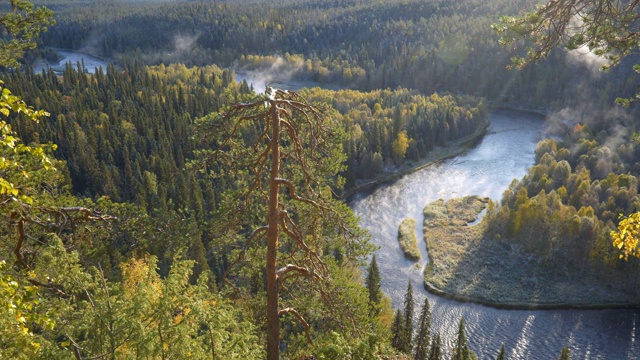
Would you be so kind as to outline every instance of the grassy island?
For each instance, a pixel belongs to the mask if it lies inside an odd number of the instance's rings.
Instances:
[[[418,247],[417,243],[417,239],[415,233],[416,220],[412,218],[405,218],[399,226],[398,233],[398,240],[400,247],[404,253],[406,257],[407,257],[413,260],[419,260],[421,257]]]
[[[636,306],[640,302],[637,296],[629,294],[586,273],[574,274],[565,267],[552,266],[536,258],[515,243],[510,243],[508,239],[499,240],[487,237],[488,215],[476,224],[474,223],[484,208],[490,214],[494,206],[488,199],[475,196],[469,196],[459,199],[453,199],[446,202],[441,199],[428,204],[424,209],[424,234],[430,261],[425,273],[425,288],[430,291],[439,295],[460,300],[507,308],[595,308]]]

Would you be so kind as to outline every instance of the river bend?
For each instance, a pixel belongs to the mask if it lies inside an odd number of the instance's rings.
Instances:
[[[415,302],[420,307],[425,296],[429,296],[432,312],[432,330],[441,333],[446,348],[451,349],[456,334],[459,318],[464,315],[470,346],[481,359],[494,359],[501,344],[505,344],[508,359],[557,359],[562,347],[570,346],[573,360],[584,359],[640,359],[640,310],[503,310],[445,299],[428,293],[423,288],[422,270],[426,264],[425,260],[415,263],[405,259],[397,243],[397,227],[406,216],[417,219],[416,231],[423,259],[427,259],[422,233],[422,209],[427,203],[440,198],[448,199],[468,195],[484,195],[498,201],[513,179],[521,179],[534,161],[534,149],[542,134],[544,123],[541,117],[522,112],[504,111],[491,113],[491,123],[487,134],[479,144],[464,154],[405,176],[391,184],[379,188],[371,194],[357,194],[350,204],[361,220],[361,225],[370,231],[374,243],[380,247],[376,254],[382,278],[382,290],[391,297],[394,307],[400,308],[408,280],[413,282]],[[84,54],[60,50],[63,59],[56,67],[60,71],[67,62],[83,61],[89,72],[101,66],[106,69],[106,61]],[[250,76],[239,76],[239,81],[245,78],[260,91],[265,86]],[[289,84],[293,91],[307,84]]]
[[[483,195],[498,201],[513,179],[520,179],[533,164],[536,144],[541,138],[544,125],[542,117],[518,111],[499,111],[491,114],[489,132],[478,145],[461,155],[405,176],[391,184],[379,188],[372,193],[356,195],[349,205],[361,219],[361,225],[372,233],[372,242],[380,248],[376,254],[382,278],[381,282],[382,290],[391,297],[394,307],[401,308],[408,281],[413,283],[415,302],[420,307],[425,296],[429,298],[432,311],[432,331],[440,331],[446,347],[450,350],[454,342],[460,317],[464,315],[470,346],[481,359],[494,359],[503,342],[509,359],[556,359],[564,346],[571,347],[572,359],[640,359],[640,310],[504,310],[446,299],[427,293],[423,287],[423,270],[426,264],[426,250],[422,235],[422,209],[427,203],[440,198],[448,199],[468,195]],[[417,219],[416,233],[423,259],[417,264],[405,258],[397,243],[397,227],[406,216]]]

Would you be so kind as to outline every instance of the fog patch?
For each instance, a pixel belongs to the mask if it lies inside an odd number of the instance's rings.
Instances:
[[[585,67],[590,70],[593,76],[601,76],[602,72],[601,68],[609,63],[605,57],[596,55],[588,46],[584,45],[582,47],[572,50],[568,51],[566,57],[568,65],[581,65]]]
[[[84,44],[81,48],[76,51],[92,55],[100,55],[101,44],[104,42],[105,37],[103,33],[96,30],[92,30],[91,35],[87,39]]]
[[[238,63],[233,67],[237,75],[236,77],[239,82],[246,80],[249,85],[253,87],[254,91],[258,93],[264,93],[267,86],[276,82],[280,83],[292,80],[300,71],[303,65],[302,59],[297,58],[290,60],[280,56],[271,56],[267,57],[263,57],[256,61],[247,60],[246,62]]]
[[[564,109],[548,114],[545,123],[545,128],[542,133],[543,137],[549,137],[553,138],[558,137],[563,137],[571,133],[577,125],[583,122],[584,113],[573,108],[564,108]]]
[[[546,126],[543,132],[543,136],[551,137],[556,136],[564,136],[574,132],[579,126],[586,125],[594,132],[594,135],[599,137],[599,142],[608,146],[613,149],[625,142],[628,141],[629,134],[628,127],[633,121],[628,111],[624,107],[614,105],[606,109],[597,109],[589,104],[582,105],[584,106],[569,107],[547,114],[546,119]]]
[[[613,106],[605,110],[595,111],[586,105],[578,108],[566,108],[547,115],[543,137],[550,138],[561,141],[568,137],[576,137],[582,139],[596,139],[598,146],[594,149],[588,150],[590,142],[576,141],[570,149],[572,156],[588,155],[584,161],[590,162],[593,179],[602,179],[612,172],[622,172],[619,150],[624,152],[625,144],[629,144],[632,131],[630,127],[633,119],[626,109],[618,106]],[[582,133],[583,129],[587,129],[588,133],[592,134],[593,138],[586,133]]]
[[[451,35],[446,37],[443,41],[439,42],[437,49],[438,50],[437,54],[440,59],[447,64],[453,66],[459,65],[467,61],[471,50],[467,40],[463,36]]]
[[[568,51],[566,59],[569,65],[582,65],[589,69],[593,76],[600,76],[602,67],[609,63],[606,57],[598,55],[593,51],[595,50],[585,44],[575,49]],[[584,31],[584,23],[580,15],[576,15],[570,20],[569,25],[568,32],[572,35],[580,33]]]
[[[173,42],[174,48],[174,52],[180,55],[191,52],[195,47],[196,43],[201,34],[190,35],[176,34],[174,37]]]
[[[608,121],[610,124],[607,129],[603,131],[606,137],[602,143],[606,146],[615,151],[619,146],[629,142],[630,135],[629,124],[632,120],[628,112],[621,107],[613,107],[604,114],[604,121]]]

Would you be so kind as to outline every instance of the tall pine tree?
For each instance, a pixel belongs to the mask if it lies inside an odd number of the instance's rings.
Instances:
[[[413,319],[414,315],[414,305],[412,285],[409,280],[407,291],[404,298],[404,331],[402,337],[403,344],[402,347],[402,351],[408,354],[411,352],[412,348]]]
[[[436,333],[432,341],[430,350],[428,360],[442,360],[443,355],[442,350],[442,345],[441,338],[439,333]]]
[[[415,346],[414,355],[414,360],[426,360],[429,354],[430,335],[431,319],[430,306],[428,298],[426,296],[422,307],[420,313],[418,330],[414,342]]]
[[[569,348],[567,347],[566,347],[561,350],[560,358],[559,356],[558,360],[571,360],[571,353]]]
[[[506,360],[506,353],[504,343],[501,346],[500,350],[496,358],[496,360]]]
[[[391,329],[393,336],[391,341],[391,345],[396,349],[400,351],[404,351],[403,346],[404,322],[402,313],[400,309],[397,309],[393,323]]]
[[[369,292],[369,300],[373,309],[379,302],[380,304],[381,297],[380,282],[381,278],[375,255],[373,255],[371,262],[368,269],[368,274],[365,281],[366,285]]]
[[[473,352],[469,349],[465,333],[465,325],[464,318],[461,318],[459,325],[458,335],[453,351],[453,355],[452,360],[471,360],[477,358]]]

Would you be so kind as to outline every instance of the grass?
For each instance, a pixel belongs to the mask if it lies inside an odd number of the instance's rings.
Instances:
[[[600,280],[587,271],[577,271],[546,262],[524,251],[521,246],[508,240],[497,240],[486,236],[487,223],[484,219],[475,225],[469,226],[487,205],[487,200],[476,196],[450,200],[446,203],[442,200],[433,201],[424,208],[424,235],[430,260],[425,272],[425,288],[441,295],[465,301],[471,301],[500,307],[521,308],[609,307],[620,306],[637,306],[640,302],[640,296],[623,291],[622,286]]]
[[[415,233],[416,220],[412,218],[405,218],[399,226],[398,233],[398,240],[400,247],[404,253],[406,257],[407,257],[413,260],[419,260],[421,257],[418,247],[417,243],[417,239]]]

